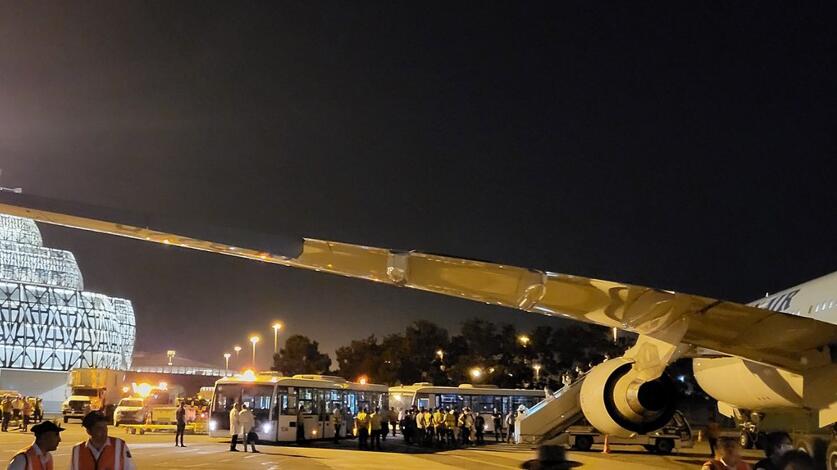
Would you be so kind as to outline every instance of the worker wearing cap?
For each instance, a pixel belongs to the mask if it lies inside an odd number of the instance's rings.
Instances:
[[[61,440],[59,432],[65,430],[51,421],[45,421],[32,427],[31,430],[35,436],[33,444],[17,452],[8,465],[7,470],[53,470],[53,460],[50,452],[56,449]]]
[[[105,415],[97,411],[86,414],[82,421],[82,425],[90,437],[87,441],[82,442],[73,447],[71,457],[71,470],[135,470],[131,454],[125,442],[121,439],[108,436],[108,421]]]

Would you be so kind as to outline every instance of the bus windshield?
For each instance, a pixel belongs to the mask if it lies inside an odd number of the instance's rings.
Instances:
[[[229,411],[234,406],[235,402],[239,401],[246,405],[258,419],[267,419],[269,415],[274,387],[273,385],[237,384],[219,384],[215,390],[213,408],[216,412],[221,411]]]

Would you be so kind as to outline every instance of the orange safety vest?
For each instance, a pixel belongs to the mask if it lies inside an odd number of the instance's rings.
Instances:
[[[88,441],[82,442],[73,447],[71,470],[125,470],[125,463],[128,456],[127,447],[124,441],[118,438],[108,437],[108,445],[104,446],[97,461],[88,446]]]
[[[13,456],[12,461],[19,455],[23,455],[26,460],[26,470],[53,470],[53,462],[51,457],[48,453],[47,455],[48,456],[45,468],[42,464],[41,460],[37,454],[33,446],[29,446],[29,447],[22,449]]]

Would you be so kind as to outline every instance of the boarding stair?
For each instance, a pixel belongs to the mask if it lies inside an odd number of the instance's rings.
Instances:
[[[517,422],[518,443],[533,444],[538,444],[557,436],[582,418],[583,414],[580,403],[580,393],[586,373],[571,383],[563,387],[544,400],[530,408],[526,412]]]

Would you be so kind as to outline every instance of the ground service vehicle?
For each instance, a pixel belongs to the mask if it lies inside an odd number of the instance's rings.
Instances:
[[[504,420],[509,410],[516,410],[522,405],[529,408],[544,398],[544,390],[502,389],[492,385],[483,385],[461,384],[457,387],[443,386],[434,386],[427,382],[419,382],[412,385],[389,387],[389,404],[398,411],[409,409],[414,406],[419,409],[440,408],[461,409],[468,407],[473,412],[483,415],[485,422],[485,433],[494,433],[494,428],[492,416],[495,409],[502,413]]]
[[[139,397],[122,398],[114,411],[113,426],[118,426],[121,424],[140,424],[146,422],[146,409],[143,399]]]
[[[69,395],[62,405],[63,422],[67,423],[70,418],[82,419],[90,411],[103,411],[110,420],[113,416],[113,411],[121,396],[121,389],[124,378],[124,372],[108,369],[80,368],[70,371],[69,384],[68,382]]]
[[[236,400],[244,403],[254,413],[256,424],[254,430],[258,435],[260,441],[273,442],[291,442],[306,439],[332,438],[335,433],[330,421],[333,410],[338,407],[344,412],[345,424],[362,408],[387,407],[387,387],[383,385],[350,382],[340,377],[317,375],[297,375],[286,377],[266,373],[256,374],[249,371],[243,374],[217,380],[210,410],[209,433],[210,437],[229,437],[229,414]],[[344,425],[342,433],[348,428]]]
[[[652,432],[669,422],[675,410],[672,379],[664,374],[667,366],[681,357],[691,356],[695,378],[705,392],[718,401],[720,413],[742,417],[741,428],[751,435],[770,430],[772,416],[786,415],[799,425],[792,429],[796,447],[811,453],[819,464],[837,470],[837,441],[833,432],[837,417],[837,395],[833,394],[837,377],[837,271],[784,290],[747,304],[620,282],[455,257],[292,236],[266,236],[239,229],[219,229],[210,225],[186,227],[170,220],[136,217],[122,212],[8,191],[0,191],[0,212],[59,225],[277,264],[416,289],[544,315],[561,317],[637,333],[637,341],[625,354],[592,367],[579,387],[579,404],[586,419],[597,429],[614,437]]]
[[[694,443],[691,427],[681,412],[676,412],[670,422],[665,426],[655,431],[630,437],[608,436],[608,445],[640,445],[650,452],[668,454],[681,448],[688,448],[693,447]],[[564,444],[581,451],[589,451],[593,444],[603,444],[605,439],[604,435],[598,431],[582,417],[578,422],[568,427],[565,431],[549,441],[549,443]]]

